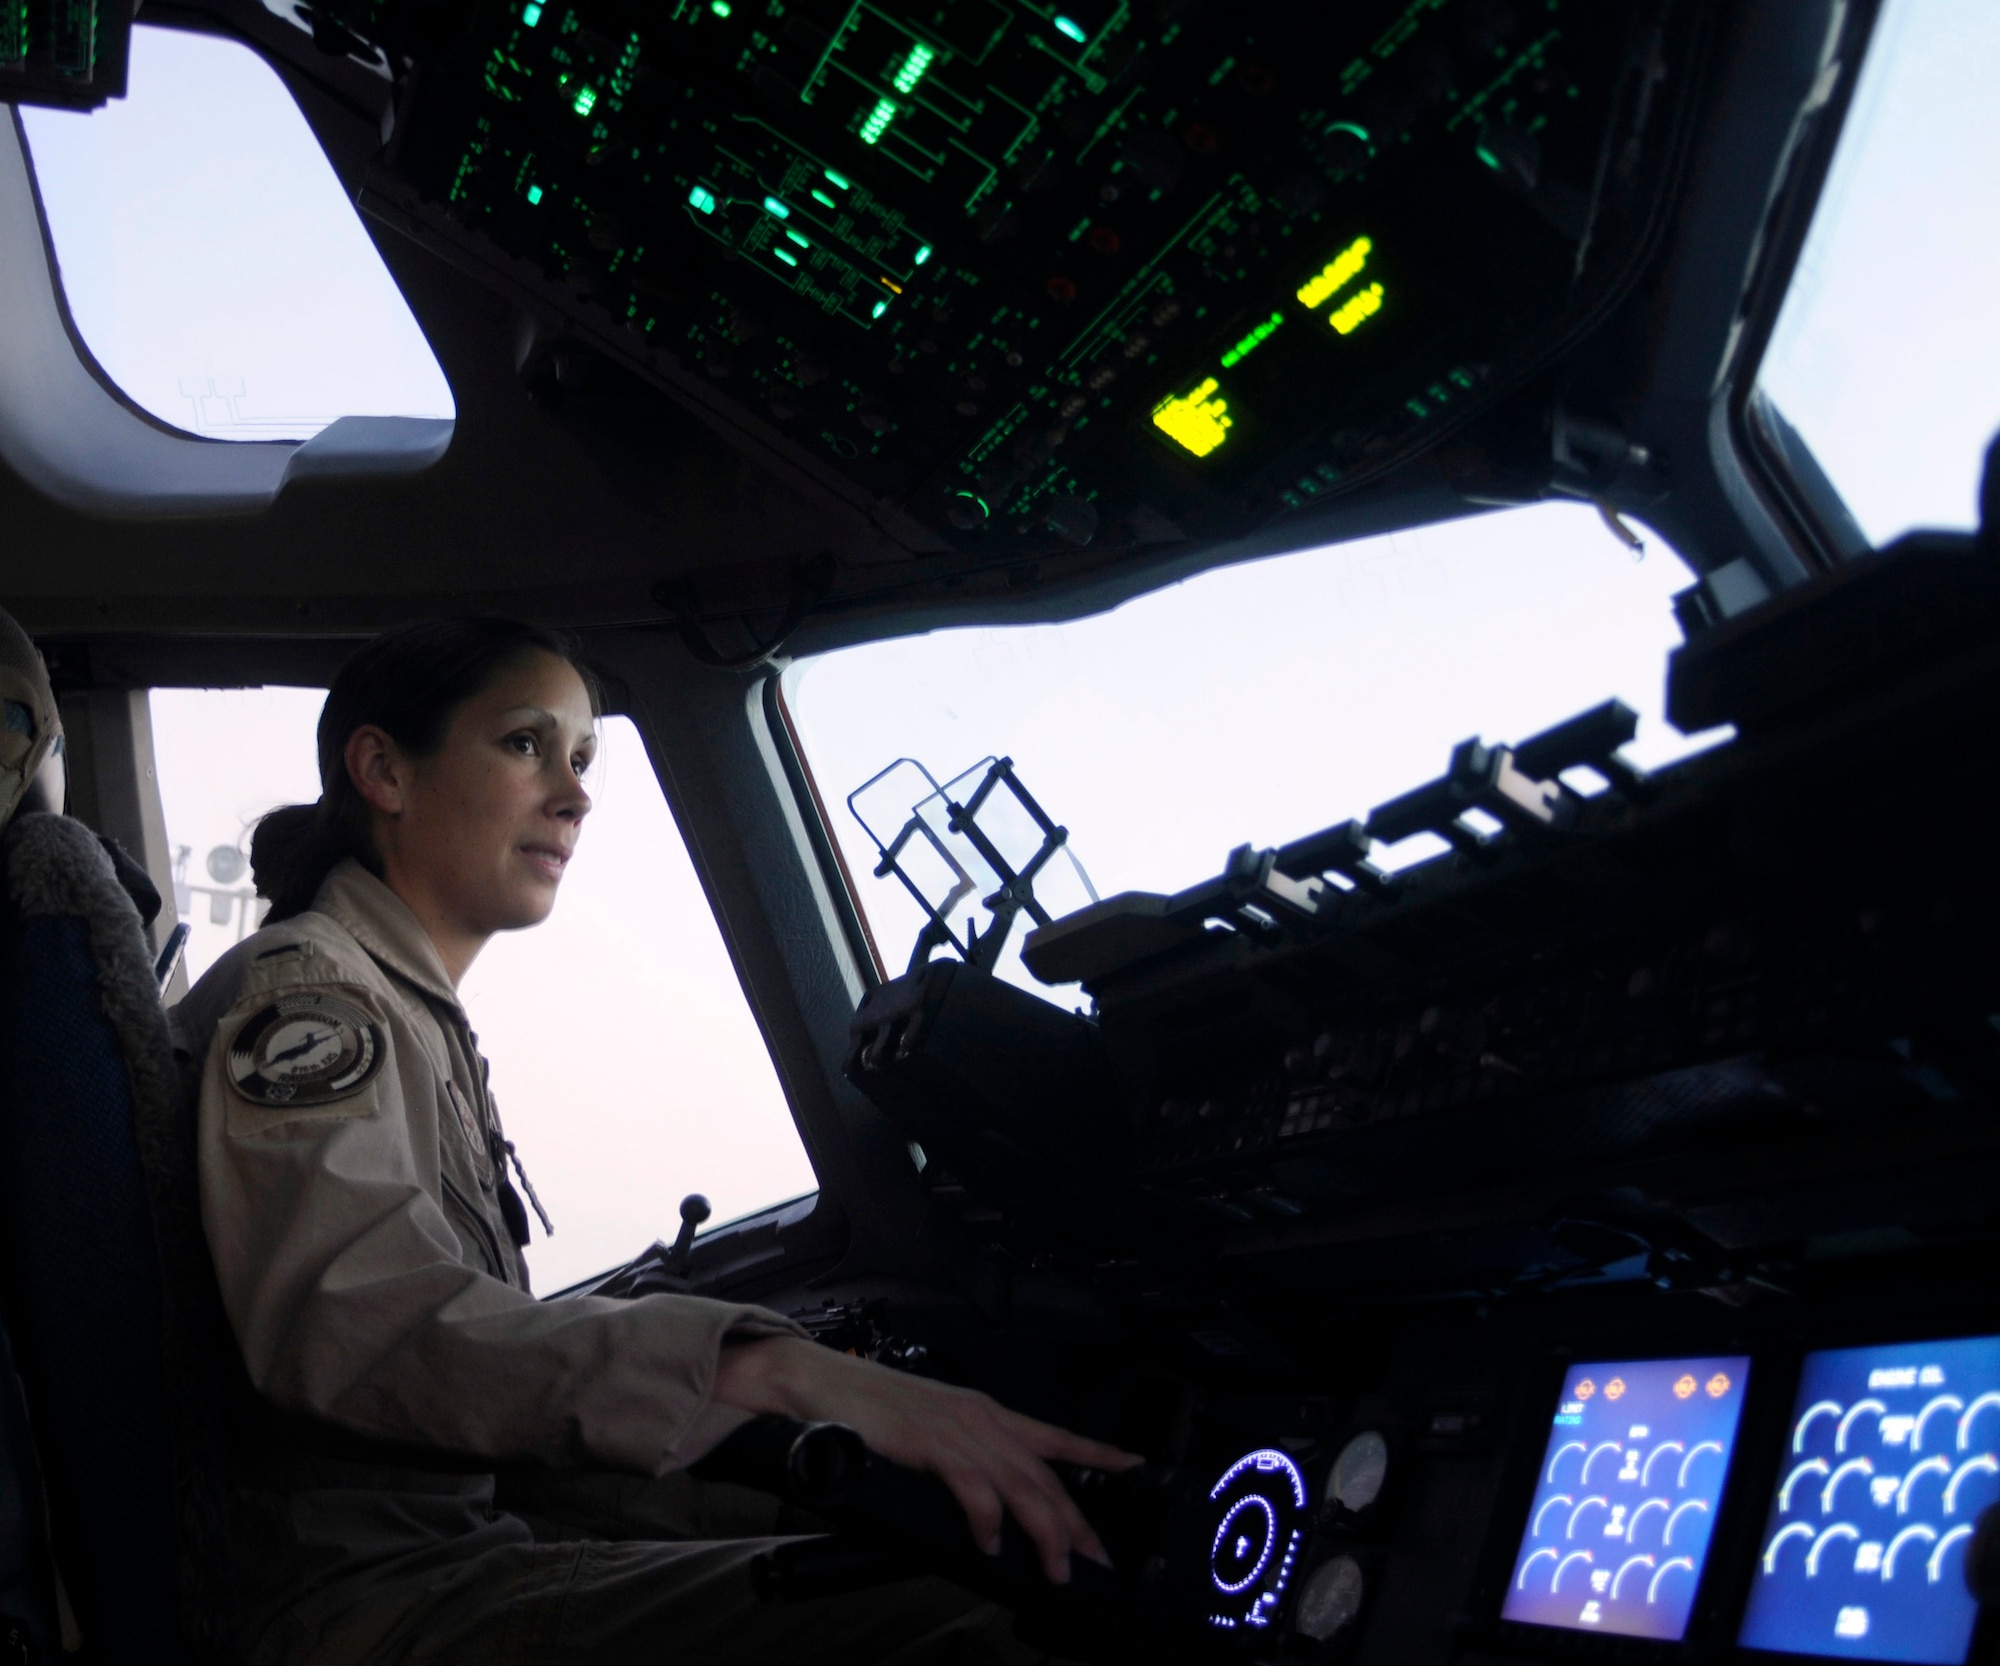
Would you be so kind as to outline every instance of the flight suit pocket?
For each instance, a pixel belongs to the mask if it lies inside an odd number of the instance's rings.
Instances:
[[[469,1097],[454,1080],[447,1078],[444,1084],[445,1095],[451,1105],[463,1137],[471,1168],[482,1190],[491,1193],[494,1183],[493,1159],[486,1134],[478,1114]]]
[[[507,1273],[496,1232],[477,1203],[447,1174],[441,1174],[440,1179],[446,1217],[463,1244],[476,1250],[488,1274],[506,1281]]]

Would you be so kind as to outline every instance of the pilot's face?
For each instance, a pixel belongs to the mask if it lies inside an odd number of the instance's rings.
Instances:
[[[457,710],[440,751],[415,763],[394,836],[394,865],[420,882],[431,904],[456,931],[477,936],[539,924],[549,913],[591,802],[581,780],[596,751],[596,736],[588,692],[574,668],[558,657],[538,652],[511,668]]]

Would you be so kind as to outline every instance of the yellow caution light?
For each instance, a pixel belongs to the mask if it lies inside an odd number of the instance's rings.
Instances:
[[[1205,457],[1223,444],[1232,425],[1225,399],[1220,398],[1218,382],[1212,377],[1206,379],[1188,394],[1170,397],[1156,406],[1151,420],[1162,432],[1196,457]]]
[[[1364,235],[1354,241],[1297,291],[1297,300],[1309,310],[1315,308],[1330,297],[1363,270],[1372,251],[1372,240]]]
[[[902,287],[885,276],[878,276],[878,281],[894,294],[899,295],[903,292]]]
[[[1329,320],[1336,331],[1343,336],[1349,335],[1365,321],[1380,311],[1383,305],[1383,286],[1378,282],[1358,292],[1344,302],[1329,315]]]

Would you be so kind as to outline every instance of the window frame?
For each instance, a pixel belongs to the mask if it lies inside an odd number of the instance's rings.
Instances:
[[[1849,0],[1837,37],[1828,42],[1828,60],[1836,79],[1801,110],[1793,144],[1764,223],[1755,269],[1745,290],[1724,407],[1726,443],[1751,488],[1810,572],[1820,576],[1873,549],[1851,512],[1807,446],[1759,387],[1762,365],[1822,196],[1883,8],[1894,0]]]
[[[292,481],[313,478],[390,479],[422,472],[442,460],[455,434],[456,418],[342,416],[307,441],[212,439],[174,427],[139,407],[100,364],[78,331],[67,297],[30,143],[18,107],[9,105],[0,121],[0,287],[11,299],[0,320],[0,459],[44,495],[70,509],[109,518],[253,513],[269,508]],[[298,105],[297,91],[263,46],[234,32],[195,29],[256,54]],[[451,375],[431,348],[449,389]]]
[[[768,669],[762,680],[761,702],[765,720],[788,787],[805,828],[811,857],[832,900],[842,935],[868,989],[873,989],[890,980],[891,973],[860,900],[854,877],[841,848],[784,691],[784,677],[792,661]]]

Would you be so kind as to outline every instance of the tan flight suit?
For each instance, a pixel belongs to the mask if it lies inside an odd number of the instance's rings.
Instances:
[[[751,1493],[701,1486],[677,1473],[743,1419],[708,1398],[722,1343],[795,1333],[789,1320],[762,1309],[683,1295],[536,1301],[504,1211],[504,1151],[475,1038],[433,947],[413,913],[379,880],[350,860],[330,875],[310,912],[263,929],[222,958],[174,1012],[178,1040],[200,1071],[199,1140],[202,1215],[229,1321],[262,1399],[371,1438],[444,1449],[498,1466],[539,1463],[557,1480],[520,1489],[554,1501],[524,1518],[497,1501],[494,1475],[441,1473],[288,1436],[305,1418],[239,1418],[229,1539],[240,1591],[245,1651],[257,1665],[358,1662],[872,1662],[1017,1661],[1028,1657],[995,1613],[943,1582],[915,1581],[811,1604],[759,1604],[747,1568],[766,1541],[667,1543],[668,1535],[706,1533]],[[760,1504],[735,1517],[769,1533],[777,1512]],[[582,1505],[566,1504],[565,1473]]]

